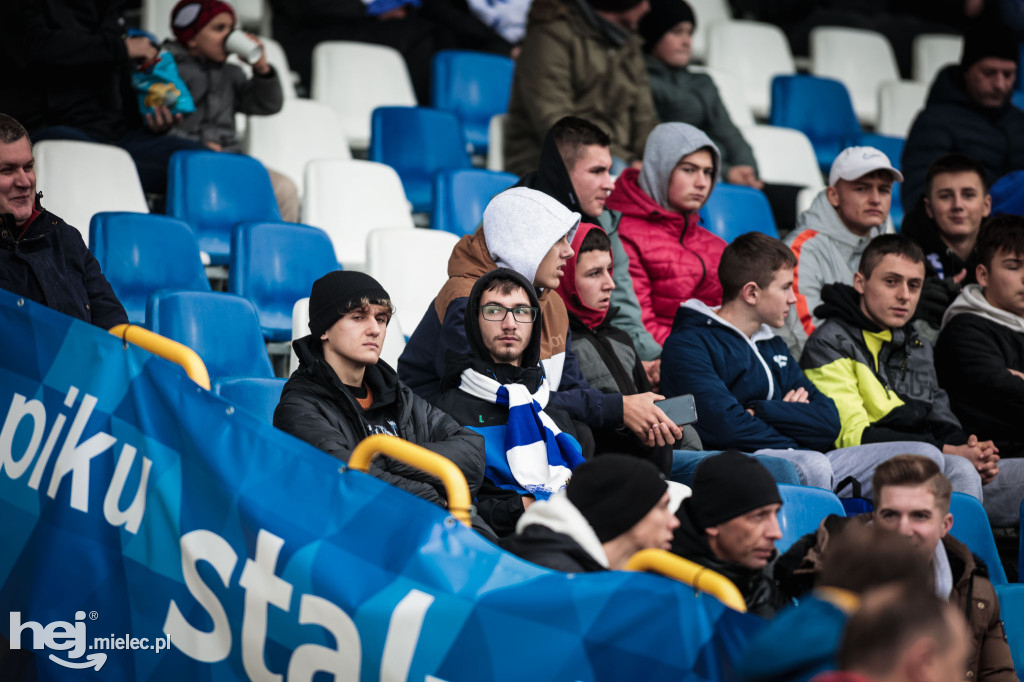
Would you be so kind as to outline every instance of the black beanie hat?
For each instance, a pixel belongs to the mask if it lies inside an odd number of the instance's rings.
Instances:
[[[602,454],[576,468],[566,488],[567,497],[592,526],[599,540],[603,543],[611,540],[629,530],[653,509],[669,488],[663,476],[652,463],[632,456],[617,454]]]
[[[642,0],[588,0],[588,2],[594,10],[612,12],[623,12],[631,9],[641,4]]]
[[[691,7],[685,0],[650,0],[650,10],[640,21],[638,31],[644,41],[643,49],[647,52],[653,50],[664,34],[681,22],[691,22],[696,29],[696,19]]]
[[[769,471],[754,458],[736,451],[726,451],[707,458],[699,464],[694,474],[692,485],[693,495],[683,502],[694,525],[701,530],[727,521],[763,506],[782,502],[776,483]]]
[[[309,302],[309,328],[313,337],[318,338],[342,316],[365,298],[376,300],[384,299],[390,300],[390,296],[374,278],[362,272],[341,270],[331,272],[317,280],[313,284]]]
[[[963,72],[979,61],[991,57],[1007,60],[1019,65],[1020,53],[1020,48],[1012,30],[1004,24],[986,19],[971,22],[964,34],[963,50],[960,65]]]

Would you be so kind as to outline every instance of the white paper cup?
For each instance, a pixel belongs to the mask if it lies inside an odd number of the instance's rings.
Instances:
[[[236,29],[229,34],[225,40],[225,50],[229,53],[237,54],[244,62],[251,64],[259,60],[262,53],[262,47],[242,30]]]

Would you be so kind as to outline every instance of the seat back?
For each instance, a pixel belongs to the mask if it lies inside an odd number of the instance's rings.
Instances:
[[[89,244],[89,225],[94,214],[106,211],[123,211],[148,214],[148,207],[135,164],[128,152],[112,145],[71,140],[42,140],[33,146],[37,188],[44,193],[44,206],[81,232],[84,240]]]
[[[405,347],[406,340],[397,314],[389,322],[380,358],[390,366],[396,369],[398,359]],[[308,327],[309,316],[308,311],[309,299],[305,298],[296,302],[293,312],[292,341],[311,334]],[[289,369],[290,373],[296,371],[299,365],[298,358],[292,348]]]
[[[282,390],[287,380],[282,378],[255,378],[246,377],[222,380],[215,383],[213,387],[215,393],[266,422],[272,424],[274,412],[280,400]]]
[[[803,186],[816,190],[822,188],[825,184],[812,143],[804,133],[796,129],[767,125],[758,125],[743,130],[744,137],[750,145],[756,159],[760,178],[766,182]]]
[[[746,129],[755,125],[756,121],[747,100],[741,83],[738,78],[731,73],[699,66],[691,66],[689,71],[707,74],[713,81],[731,121],[737,128]]]
[[[500,114],[492,117],[490,121],[488,133],[488,139],[489,139],[486,165],[487,169],[497,171],[505,171],[504,152],[504,134],[507,118],[507,114]]]
[[[777,75],[796,73],[795,65],[786,36],[778,26],[754,21],[720,21],[708,27],[708,47],[707,66],[714,70],[732,74],[740,82],[746,101],[756,117],[766,117],[770,111],[772,79]]]
[[[130,321],[137,324],[145,324],[146,304],[149,294],[162,289],[183,289],[199,291],[210,291],[210,285],[202,263],[197,240],[190,226],[180,219],[156,214],[121,212],[102,212],[94,215],[90,223],[90,249],[99,263],[102,271],[127,313]]]
[[[336,258],[347,269],[362,269],[366,259],[366,237],[371,230],[381,227],[413,228],[414,224],[401,181],[395,170],[384,164],[359,160],[329,160],[322,159],[312,161],[307,165],[303,206],[303,218],[306,223],[320,228],[327,232],[334,246]]]
[[[269,116],[253,116],[249,118],[246,150],[248,154],[258,159],[267,167],[284,174],[296,184],[300,197],[304,194],[305,166],[310,160],[324,158],[351,159],[351,153],[343,133],[341,119],[332,108],[315,100],[295,99],[286,101],[280,113]]]
[[[858,119],[864,124],[876,125],[878,116],[878,90],[881,83],[892,80],[899,80],[899,74],[892,46],[884,35],[870,30],[842,27],[826,27],[812,28],[809,38],[809,48],[812,65],[811,72],[816,75],[838,80],[845,85],[850,93]]]
[[[147,303],[146,322],[149,329],[183,344],[195,351],[205,363],[212,382],[231,377],[273,377],[271,363],[264,343],[256,310],[252,303],[243,297],[228,293],[163,290],[150,295]]]
[[[281,221],[281,216],[266,168],[257,160],[246,155],[199,151],[180,151],[173,154],[170,159],[167,198],[167,214],[186,220],[195,229],[201,250],[209,254],[211,263],[224,265],[228,260],[232,228],[235,223],[258,221]]]
[[[953,516],[953,524],[951,534],[966,545],[972,553],[982,557],[988,568],[990,581],[995,585],[1006,584],[1008,580],[997,550],[987,514],[981,503],[975,497],[959,492],[953,492],[950,502],[950,512]]]
[[[849,94],[844,85],[836,80],[812,76],[797,75],[793,76],[777,76],[772,83],[772,104],[770,120],[771,125],[794,128],[804,133],[811,140],[820,167],[826,174],[834,159],[842,149],[858,142],[862,133]]]
[[[912,72],[913,80],[926,86],[930,85],[939,71],[946,65],[959,63],[963,48],[963,36],[944,34],[920,34],[914,37],[912,45]]]
[[[879,92],[879,113],[877,130],[880,134],[905,138],[908,136],[911,126],[918,113],[924,108],[928,90],[928,85],[914,81],[888,81],[880,85]]]
[[[754,231],[778,238],[778,233],[770,206],[764,194],[759,190],[748,187],[719,183],[715,187],[709,199],[701,210],[703,226],[729,243],[739,235]]]
[[[692,0],[690,4],[696,20],[692,40],[692,57],[699,61],[707,61],[709,47],[708,27],[717,22],[732,20],[732,14],[727,0]]]
[[[1024,669],[1024,585],[1013,583],[1002,585],[996,585],[995,589],[1000,605],[1000,615],[1003,622],[1006,638],[1016,670]]]
[[[141,0],[141,28],[152,33],[161,41],[174,37],[171,28],[170,22],[171,12],[178,0]]]
[[[445,50],[435,54],[432,63],[432,92],[431,103],[434,108],[454,113],[461,123],[465,139],[475,153],[486,154],[489,147],[488,129],[492,116],[507,112],[515,63],[512,59],[499,55],[463,50]]]
[[[436,174],[434,180],[434,203],[430,223],[431,228],[446,231],[461,236],[472,233],[480,225],[484,210],[492,197],[510,187],[518,181],[518,177],[512,174],[481,169],[442,170]]]
[[[338,268],[332,243],[328,235],[321,229],[304,224],[280,223],[238,223],[233,227],[231,259],[229,265],[228,290],[250,300],[257,309],[264,338],[270,341],[288,341],[291,335],[293,306],[297,300],[309,296],[313,283],[322,276]]]
[[[803,536],[816,530],[824,518],[831,514],[845,517],[845,511],[838,497],[830,491],[814,487],[778,484],[782,505],[779,515],[779,523],[782,537],[775,545],[781,554]]]
[[[400,52],[392,47],[345,41],[327,41],[315,45],[312,56],[311,97],[332,107],[341,117],[344,134],[351,149],[364,150],[370,145],[371,115],[375,108],[383,106],[415,106],[417,102],[407,68]]]
[[[367,242],[367,255],[366,272],[378,279],[391,296],[403,329],[415,330],[423,313],[448,279],[447,266],[453,249],[459,238],[449,232],[417,229],[377,229],[370,233]]]

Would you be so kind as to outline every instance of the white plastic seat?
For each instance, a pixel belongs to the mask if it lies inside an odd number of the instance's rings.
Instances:
[[[795,73],[793,57],[785,34],[776,26],[761,21],[718,21],[708,28],[708,48],[707,65],[710,69],[731,74],[739,83],[747,103],[755,117],[766,118],[770,112],[771,81],[777,75],[789,75]]]
[[[389,293],[396,308],[396,315],[400,320],[404,329],[415,329],[424,313],[448,278],[448,261],[459,237],[446,231],[425,229],[408,230],[399,228],[383,228],[371,231],[367,241],[367,253],[366,272],[378,280]]]
[[[80,231],[88,245],[90,220],[94,214],[106,211],[121,211],[149,213],[148,207],[135,164],[128,152],[116,146],[98,143],[68,140],[44,140],[34,145],[33,149],[38,190],[44,193],[43,206]]]
[[[962,36],[943,34],[920,34],[914,38],[912,46],[913,59],[912,68],[913,80],[926,85],[930,85],[937,73],[948,64],[960,62],[963,45],[963,40]]]
[[[152,33],[161,41],[174,37],[171,28],[170,19],[172,11],[178,0],[141,0],[141,28]]]
[[[811,30],[809,38],[811,70],[814,75],[840,80],[848,89],[858,118],[862,124],[876,125],[878,117],[878,91],[881,83],[899,79],[899,74],[892,46],[883,34],[868,30],[842,27],[818,27]]]
[[[491,118],[488,133],[488,149],[486,166],[488,170],[505,171],[504,154],[504,134],[507,118],[507,114],[497,114]]]
[[[344,268],[362,270],[365,264],[367,235],[376,228],[385,227],[414,228],[411,209],[398,175],[390,166],[376,162],[356,160],[318,159],[309,162],[306,167],[302,214],[304,223],[324,229],[332,239],[338,260]]]
[[[398,359],[405,347],[406,343],[402,327],[396,314],[391,320],[388,325],[383,347],[379,358],[395,369]],[[292,341],[311,334],[308,326],[309,318],[309,297],[296,301],[292,313]],[[289,374],[298,369],[298,359],[293,348],[290,355]]]
[[[261,161],[264,165],[289,177],[297,186],[300,197],[304,194],[305,165],[311,160],[321,158],[351,159],[351,153],[344,137],[340,119],[335,111],[327,105],[308,99],[286,100],[281,111],[276,115],[248,117],[247,153]]]
[[[753,114],[744,94],[742,86],[739,81],[733,74],[726,72],[699,66],[694,66],[690,70],[696,72],[702,72],[710,76],[716,87],[733,124],[739,128],[745,128],[755,125],[755,120]]]
[[[708,39],[707,35],[708,29],[713,23],[724,20],[730,20],[732,16],[727,0],[691,0],[689,4],[693,11],[696,21],[692,43],[692,57],[699,61],[706,61],[708,52]]]
[[[341,117],[344,133],[351,149],[364,150],[369,147],[371,128],[371,116],[374,109],[383,106],[416,106],[417,102],[406,66],[401,54],[392,47],[344,41],[328,41],[317,44],[313,51],[311,97],[335,109]]]
[[[752,149],[758,166],[760,178],[766,182],[804,186],[817,190],[825,185],[812,144],[805,134],[795,129],[764,125],[757,125],[750,128],[740,129]]]
[[[879,90],[879,110],[877,132],[881,134],[907,138],[912,124],[918,113],[924,108],[929,86],[917,81],[891,81],[881,84]]]

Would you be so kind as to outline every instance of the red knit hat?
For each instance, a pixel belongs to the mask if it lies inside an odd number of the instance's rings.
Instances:
[[[184,44],[190,40],[210,22],[213,18],[222,13],[229,13],[233,21],[237,20],[232,6],[221,0],[179,0],[171,12],[171,28],[178,42]]]

